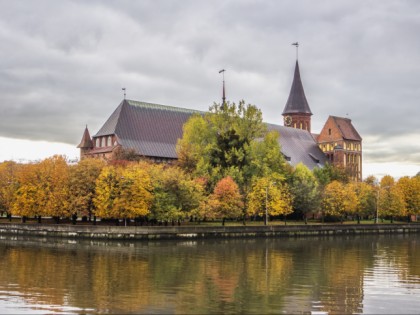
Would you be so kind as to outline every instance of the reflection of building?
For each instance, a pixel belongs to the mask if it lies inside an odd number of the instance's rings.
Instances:
[[[81,151],[81,158],[92,157],[110,158],[117,148],[132,149],[137,154],[156,161],[169,161],[177,159],[176,148],[177,140],[182,137],[182,127],[192,114],[202,112],[183,108],[160,105],[124,99],[96,134],[91,138],[88,129],[85,129],[82,140],[78,147]],[[290,164],[294,166],[301,162],[311,169],[317,166],[323,166],[327,160],[339,166],[346,167],[355,180],[361,180],[362,176],[361,167],[361,138],[351,123],[350,119],[330,116],[327,122],[319,135],[311,134],[311,119],[312,113],[306,98],[301,80],[298,62],[296,62],[293,82],[287,102],[283,112],[284,126],[268,124],[268,129],[278,131],[280,135],[279,140],[282,152]]]

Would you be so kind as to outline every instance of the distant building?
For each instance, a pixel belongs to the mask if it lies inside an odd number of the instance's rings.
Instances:
[[[177,141],[182,137],[184,123],[195,113],[205,113],[200,111],[124,99],[96,134],[92,138],[86,126],[81,142],[77,147],[80,148],[81,158],[90,157],[111,158],[117,148],[132,149],[139,155],[157,162],[169,162],[177,159],[176,148]],[[361,138],[351,123],[351,119],[330,116],[320,134],[316,135],[311,133],[311,119],[312,113],[306,98],[301,80],[298,62],[296,64],[291,91],[282,114],[284,125],[267,124],[268,130],[275,130],[280,134],[279,141],[282,152],[288,162],[294,166],[301,162],[310,169],[323,166],[327,161],[347,168],[351,177],[355,180],[362,180],[361,154],[362,156]]]

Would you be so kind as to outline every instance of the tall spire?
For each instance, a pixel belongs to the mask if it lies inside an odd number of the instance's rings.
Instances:
[[[223,74],[223,81],[222,96],[222,104],[225,104],[226,103],[225,88],[224,72],[227,70],[223,69],[218,72]]]
[[[289,96],[282,115],[293,114],[303,114],[312,115],[311,111],[304,92],[303,85],[301,80],[298,61],[296,59],[296,64],[295,68],[293,81]]]

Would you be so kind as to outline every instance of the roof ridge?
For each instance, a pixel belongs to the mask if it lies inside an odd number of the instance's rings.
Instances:
[[[194,113],[202,113],[202,111],[191,109],[166,105],[159,104],[133,100],[128,100],[127,98],[127,103],[132,106],[147,108],[152,109],[164,110],[168,110],[177,112]]]

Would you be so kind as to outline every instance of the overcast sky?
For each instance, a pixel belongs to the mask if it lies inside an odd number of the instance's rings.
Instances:
[[[258,106],[267,122],[282,124],[282,112],[290,90],[296,58],[293,42],[299,41],[299,62],[305,93],[312,111],[312,132],[319,132],[329,115],[349,117],[363,138],[364,175],[389,173],[394,176],[415,175],[420,169],[420,1],[368,1],[303,1],[255,0],[222,1],[176,0],[160,1],[64,1],[11,1],[0,0],[0,159],[32,159],[48,152],[47,147],[65,150],[71,158],[78,154],[75,148],[80,141],[85,124],[94,135],[123,98],[122,86],[127,88],[127,99],[205,110],[215,101],[220,101],[222,76],[217,71],[225,69],[227,99],[236,102],[242,99]]]

